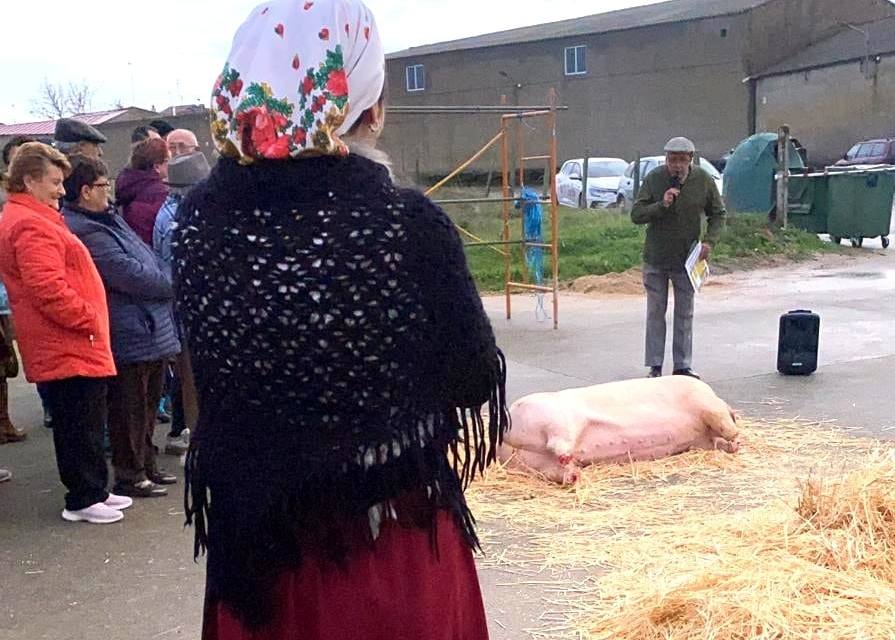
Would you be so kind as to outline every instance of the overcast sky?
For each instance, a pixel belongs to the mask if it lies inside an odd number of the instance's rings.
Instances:
[[[4,53],[0,58],[0,123],[24,122],[44,119],[31,112],[45,78],[51,83],[87,82],[97,90],[90,106],[94,111],[113,107],[117,103],[161,110],[173,104],[207,103],[211,87],[226,58],[234,31],[258,2],[249,0],[156,0],[152,2],[125,0],[3,0],[0,36]],[[367,0],[379,23],[387,51],[534,24],[570,18],[656,2],[648,0]]]

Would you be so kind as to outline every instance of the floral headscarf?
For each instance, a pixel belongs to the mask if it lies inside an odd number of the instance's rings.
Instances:
[[[344,155],[348,149],[340,139],[366,110],[376,104],[383,90],[385,73],[384,52],[373,15],[360,0],[272,0],[256,7],[237,32],[225,67],[215,83],[212,96],[212,135],[222,155],[248,162],[258,158],[283,159],[307,154]]]

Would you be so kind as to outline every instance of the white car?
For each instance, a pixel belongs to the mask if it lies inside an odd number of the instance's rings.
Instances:
[[[624,200],[623,205],[627,208],[631,208],[635,199],[633,180],[634,166],[634,161],[628,165],[620,182],[619,193]],[[640,177],[641,183],[646,176],[653,170],[658,167],[665,164],[665,155],[646,157],[640,159]],[[723,175],[707,160],[700,157],[700,165],[714,180],[718,188],[719,193],[723,193]]]
[[[587,199],[587,207],[593,207],[600,206],[604,207],[613,206],[621,203],[619,192],[619,183],[622,178],[627,165],[625,160],[618,158],[589,158],[588,162]],[[582,180],[584,163],[583,159],[573,159],[565,162],[556,177],[557,196],[560,204],[572,207],[581,207],[583,203],[582,188]]]

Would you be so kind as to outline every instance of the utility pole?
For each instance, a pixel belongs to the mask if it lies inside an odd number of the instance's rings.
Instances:
[[[776,201],[777,219],[782,229],[787,229],[788,215],[788,199],[789,163],[790,129],[788,125],[784,124],[779,128],[778,133],[777,155],[778,165],[776,189]]]

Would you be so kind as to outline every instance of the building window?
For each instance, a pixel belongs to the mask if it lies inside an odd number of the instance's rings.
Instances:
[[[726,38],[728,34],[728,29],[724,28],[722,28],[720,32],[720,37],[722,38]]]
[[[406,67],[406,90],[409,92],[425,91],[425,67],[421,64],[417,65],[410,65]]]
[[[586,46],[583,45],[565,48],[565,75],[579,75],[586,74]]]

